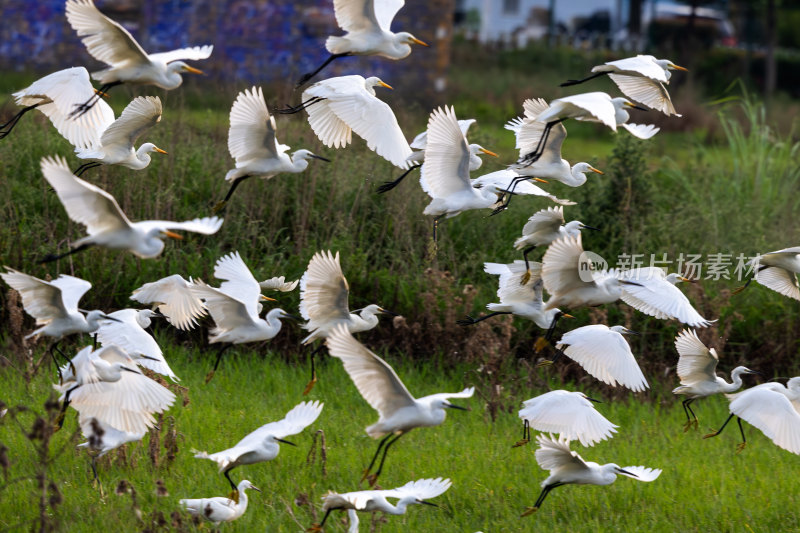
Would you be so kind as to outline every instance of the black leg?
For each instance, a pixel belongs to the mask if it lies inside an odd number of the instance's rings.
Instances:
[[[294,114],[299,112],[309,107],[314,104],[319,102],[325,100],[325,98],[317,97],[313,97],[296,106],[287,106],[286,108],[277,110],[277,113],[282,114]]]
[[[595,78],[608,74],[608,72],[599,72],[579,80],[569,80],[561,84],[560,83],[560,87],[565,87],[580,84]]]
[[[315,385],[317,381],[315,366],[315,355],[323,349],[325,343],[321,343],[309,354],[309,358],[311,369],[311,377],[304,390],[302,395],[307,395],[311,391]]]
[[[221,360],[222,354],[234,345],[232,344],[226,344],[219,350],[217,356],[213,369],[214,373],[218,368],[218,366]]]
[[[438,228],[439,220],[444,217],[446,216],[444,215],[440,215],[434,218],[433,227],[433,239],[434,243],[438,243]]]
[[[340,54],[331,54],[322,65],[312,72],[310,73],[304,74],[298,82],[295,88],[299,88],[306,83],[317,74],[333,61],[339,58],[352,55],[348,53],[342,53]]]
[[[371,461],[368,466],[365,470],[363,476],[361,480],[362,481],[366,479],[375,463],[380,452],[384,445],[384,444],[394,435],[390,433],[381,440],[377,449]]]
[[[92,161],[94,162],[88,162],[81,165],[72,173],[76,176],[79,177],[88,170],[102,165],[102,163]]]
[[[112,88],[123,83],[122,81],[117,81],[105,84],[98,90],[95,93],[90,99],[85,102],[80,104],[76,104],[76,108],[70,114],[71,119],[78,118],[90,110],[97,102],[101,98],[101,94],[105,94]]]
[[[745,290],[754,279],[757,273],[760,272],[766,268],[769,268],[766,266],[759,266],[758,270],[755,273],[748,277],[744,285],[737,288],[732,291],[732,295],[738,294]]]
[[[722,432],[728,423],[734,415],[734,414],[731,413],[720,428],[720,429],[715,432],[705,435],[704,438],[709,438],[717,436]],[[740,428],[741,430],[741,426],[740,424]]]
[[[545,338],[547,342],[551,342],[556,326],[563,313],[557,313],[554,317],[546,333]]]
[[[56,357],[56,348],[58,341],[57,341],[50,347],[49,351],[58,373],[59,379],[59,384],[63,384],[63,376],[60,367],[59,363]]]
[[[230,477],[230,472],[234,467],[225,470],[224,475],[229,482],[231,486],[234,491],[238,491],[238,487],[237,486]]]
[[[533,251],[536,247],[535,245],[533,245],[526,247],[523,251],[523,257],[525,262],[526,268],[529,272],[530,268],[528,254]]]
[[[93,474],[93,478],[91,484],[94,485],[94,483],[98,481],[98,473],[96,467],[96,456],[92,454],[91,461],[91,467]]]
[[[479,322],[498,315],[513,314],[510,312],[494,312],[476,319],[468,315],[463,319],[457,320],[457,324],[463,326],[467,326],[475,324]]]
[[[252,177],[252,175],[246,175],[235,179],[232,184],[228,192],[223,200],[215,205],[212,212],[216,213],[222,210],[225,206],[239,185],[245,180]]]
[[[742,439],[742,443],[738,446],[738,452],[740,452],[745,448],[746,444],[746,438],[743,429],[741,418],[737,417],[737,421]]]
[[[70,403],[70,394],[80,386],[77,385],[69,389],[68,389],[65,395],[61,410],[57,420],[57,428],[62,429],[67,409]]]
[[[85,243],[64,253],[59,255],[49,254],[37,262],[41,264],[52,262],[63,258],[70,255],[83,251],[87,249],[93,245],[93,243]]]
[[[9,135],[13,129],[17,124],[23,115],[29,111],[39,106],[41,104],[35,104],[24,108],[13,117],[9,121],[4,124],[0,125],[0,139],[2,139]]]
[[[423,165],[417,164],[413,165],[394,181],[388,181],[383,184],[377,188],[377,193],[384,193],[389,191],[396,187],[410,172],[422,166]]]
[[[381,473],[387,456],[388,450],[404,433],[400,433],[393,439],[388,442],[384,448],[383,455],[378,468],[376,472],[370,477],[370,484],[374,485],[377,479]]]

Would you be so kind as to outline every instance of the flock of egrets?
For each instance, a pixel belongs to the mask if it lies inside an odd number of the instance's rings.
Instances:
[[[586,172],[603,173],[586,162],[571,165],[560,156],[568,119],[600,123],[615,131],[619,126],[641,139],[653,138],[659,128],[631,123],[628,108],[651,109],[677,116],[666,88],[673,70],[685,70],[669,61],[642,55],[598,65],[587,79],[565,82],[569,86],[607,74],[627,97],[592,91],[551,100],[533,99],[523,102],[524,115],[505,125],[516,135],[519,158],[510,168],[473,179],[469,173],[481,167],[480,154],[497,155],[465,138],[473,120],[459,120],[451,106],[432,110],[426,130],[408,144],[391,108],[376,97],[375,87],[391,88],[377,77],[341,76],[307,86],[298,105],[278,111],[287,115],[306,110],[311,128],[327,147],[344,148],[356,132],[372,151],[407,172],[378,190],[385,193],[398,185],[414,168],[421,167],[421,187],[433,199],[423,212],[433,216],[433,242],[440,219],[473,209],[505,210],[514,195],[536,195],[562,205],[534,212],[514,244],[524,258],[511,264],[485,263],[486,273],[499,276],[498,303],[487,304],[490,314],[460,321],[464,327],[499,314],[520,315],[547,331],[536,347],[552,349],[552,362],[565,355],[602,382],[640,392],[649,386],[624,336],[635,333],[622,326],[596,324],[573,329],[554,342],[556,323],[571,309],[621,301],[646,314],[699,327],[710,325],[675,285],[687,278],[652,267],[622,271],[596,270],[582,244],[581,230],[593,228],[578,221],[565,222],[563,206],[574,204],[551,195],[532,182],[556,180],[575,188],[586,182]],[[127,443],[139,440],[174,401],[174,394],[144,373],[140,367],[177,381],[155,339],[146,330],[153,317],[163,317],[178,329],[191,329],[207,313],[214,322],[208,341],[221,347],[206,380],[212,379],[225,350],[233,345],[268,340],[279,334],[283,319],[294,317],[282,309],[270,309],[262,319],[263,291],[292,292],[298,284],[279,276],[259,283],[237,251],[218,259],[214,272],[220,287],[177,274],[142,285],[130,298],[153,309],[125,309],[109,313],[79,309],[79,302],[92,283],[65,274],[49,282],[7,267],[1,278],[20,293],[25,311],[36,319],[37,328],[29,336],[51,336],[50,353],[56,363],[64,415],[73,406],[93,459]],[[109,67],[91,75],[103,85],[95,91],[85,68],[77,67],[50,74],[13,95],[23,109],[1,128],[4,138],[28,110],[39,109],[87,162],[73,172],[62,157],[43,157],[40,168],[72,220],[86,227],[86,236],[75,241],[66,253],[44,257],[44,263],[96,246],[129,251],[142,258],[157,258],[165,248],[163,237],[182,238],[175,230],[214,235],[224,223],[217,215],[177,223],[158,220],[131,222],[110,194],[77,176],[97,165],[121,165],[138,171],[150,165],[150,152],[166,153],[151,143],[133,144],[161,120],[162,106],[158,96],[135,97],[118,118],[103,98],[110,88],[125,83],[175,89],[182,83],[181,73],[201,73],[182,61],[208,59],[212,45],[147,54],[127,30],[101,13],[90,0],[66,0],[66,17],[92,56]],[[393,444],[411,429],[442,424],[448,408],[465,409],[449,400],[472,397],[475,388],[414,398],[387,362],[358,342],[352,334],[374,328],[385,309],[374,304],[352,313],[348,305],[349,288],[337,254],[324,250],[313,255],[299,284],[307,345],[320,341],[343,365],[361,395],[380,415],[365,432],[380,443],[362,478],[374,486]],[[659,469],[587,462],[570,449],[570,440],[588,446],[612,437],[618,428],[597,411],[584,393],[557,390],[527,400],[519,413],[525,427],[521,445],[530,441],[530,428],[559,436],[537,435],[536,462],[550,473],[535,504],[522,514],[534,512],[553,488],[571,483],[607,485],[620,475],[651,482],[661,474]],[[329,161],[303,148],[288,156],[289,147],[277,142],[275,117],[268,111],[261,87],[240,92],[231,108],[228,147],[236,166],[225,175],[231,189],[213,211],[221,212],[238,186],[248,178],[303,172],[313,158]],[[195,455],[215,462],[235,492],[227,497],[180,500],[186,510],[215,522],[235,520],[246,511],[249,480],[233,481],[231,471],[239,466],[273,460],[287,437],[301,432],[319,417],[324,405],[318,401],[298,403],[282,420],[259,427],[228,450]],[[302,86],[333,60],[350,55],[376,55],[399,60],[411,53],[410,44],[427,45],[408,33],[392,33],[389,26],[404,0],[333,0],[337,22],[347,35],[330,37],[326,43],[331,58],[297,85]],[[780,447],[800,454],[800,376],[783,385],[771,381],[730,396],[730,413],[759,428]],[[681,385],[672,392],[685,396],[686,430],[698,425],[691,402],[716,393],[734,393],[751,369],[734,368],[731,385],[716,375],[717,355],[688,328],[675,339]],[[357,510],[403,514],[409,504],[424,503],[450,488],[449,478],[415,480],[395,489],[328,494],[324,499],[325,518],[334,509],[347,509],[353,532],[358,528]],[[759,255],[753,262],[753,280],[800,301],[796,274],[800,269],[800,247]],[[75,333],[92,333],[101,347],[86,346],[71,357],[57,347],[60,340]],[[528,254],[547,246],[541,262],[531,261]],[[313,370],[306,394],[317,379]]]

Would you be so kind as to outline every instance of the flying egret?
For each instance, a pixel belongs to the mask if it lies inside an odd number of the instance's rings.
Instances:
[[[215,523],[224,522],[229,522],[237,519],[245,513],[248,505],[247,488],[262,492],[248,480],[242,480],[239,484],[237,488],[238,501],[227,497],[216,497],[196,499],[183,499],[179,500],[179,504],[188,512],[193,515],[202,517],[207,520]]]
[[[74,221],[86,226],[88,235],[74,242],[71,250],[61,255],[50,255],[44,258],[42,262],[54,261],[96,245],[114,249],[127,250],[140,258],[153,258],[161,254],[164,248],[163,236],[182,240],[182,236],[170,230],[187,231],[209,235],[217,232],[222,225],[223,219],[216,217],[210,217],[182,222],[162,221],[158,220],[131,222],[122,211],[114,197],[105,191],[73,175],[62,157],[42,157],[41,166],[45,178],[55,190],[70,218]]]
[[[36,320],[37,329],[25,336],[25,340],[38,335],[53,337],[55,342],[48,349],[59,373],[59,378],[63,380],[59,364],[55,357],[56,352],[69,360],[57,347],[59,340],[67,336],[78,333],[91,333],[97,330],[103,319],[117,320],[98,310],[82,311],[78,308],[78,303],[82,296],[91,288],[92,284],[85,280],[63,274],[53,281],[42,280],[6,266],[7,273],[0,273],[0,277],[21,296],[24,310]]]
[[[163,412],[171,406],[175,399],[175,394],[140,372],[131,356],[115,345],[109,345],[93,351],[91,346],[84,347],[71,361],[74,372],[64,371],[64,384],[52,386],[63,395],[59,398],[62,402],[62,416],[69,405],[75,408],[83,418],[96,418],[121,431],[132,433],[142,433],[155,424],[154,414]]]
[[[24,106],[22,110],[4,124],[0,125],[0,139],[5,138],[13,129],[26,112],[37,109],[47,116],[60,134],[76,147],[89,147],[96,137],[97,124],[103,121],[103,114],[110,110],[113,121],[113,111],[106,107],[99,106],[90,112],[76,119],[70,116],[76,105],[94,96],[96,92],[91,83],[88,72],[82,67],[72,67],[48,75],[36,81],[28,87],[12,94],[17,105]]]
[[[594,462],[586,462],[575,452],[570,450],[569,440],[562,437],[556,440],[550,436],[538,435],[537,440],[540,446],[535,453],[536,460],[541,468],[550,472],[550,476],[541,483],[542,490],[537,500],[533,506],[526,509],[522,516],[526,516],[538,510],[549,492],[557,487],[568,484],[578,484],[611,485],[616,479],[617,475],[624,475],[640,481],[649,482],[658,478],[662,471],[641,466],[632,466],[620,467],[613,463],[601,465]]]
[[[303,75],[297,84],[298,88],[307,82],[333,61],[339,58],[352,55],[371,56],[379,56],[394,60],[403,59],[411,53],[411,44],[429,46],[408,32],[393,33],[390,29],[392,21],[404,4],[404,0],[334,0],[334,11],[337,23],[342,30],[347,34],[343,36],[328,36],[325,46],[330,55],[322,65],[312,72]]]
[[[207,314],[205,304],[191,292],[190,288],[193,284],[192,280],[187,281],[178,273],[153,282],[147,283],[134,290],[130,298],[142,304],[151,304],[174,326],[182,330],[189,330],[197,325],[197,320]]]
[[[347,510],[350,521],[348,533],[357,533],[359,524],[357,511],[366,512],[381,511],[387,514],[398,515],[405,514],[407,507],[413,504],[422,504],[439,507],[427,501],[440,495],[449,489],[452,483],[449,479],[435,478],[437,479],[421,479],[409,482],[398,488],[387,490],[371,490],[343,493],[330,492],[323,497],[323,509],[325,513],[323,520],[307,529],[310,532],[320,532],[331,512],[335,510]],[[399,499],[395,505],[388,502],[387,498]]]
[[[79,416],[79,423],[83,436],[88,440],[76,446],[80,448],[86,448],[91,458],[91,466],[94,477],[93,481],[98,480],[98,475],[96,467],[96,459],[121,446],[130,442],[135,442],[141,440],[147,432],[131,432],[121,431],[106,423],[94,417],[89,417]]]
[[[666,59],[658,59],[650,55],[639,55],[609,62],[591,68],[592,75],[580,80],[570,80],[560,85],[564,87],[579,84],[597,77],[607,74],[626,96],[648,107],[662,112],[667,115],[681,116],[675,110],[665,85],[669,83],[672,70],[688,71],[683,67],[679,66]]]
[[[259,282],[259,285],[262,290],[269,290],[281,292],[291,292],[297,287],[300,281],[299,279],[287,282],[285,280],[285,276],[278,276]]]
[[[230,479],[230,471],[239,466],[269,461],[275,459],[279,453],[279,443],[297,446],[293,443],[283,439],[288,436],[298,434],[313,423],[321,413],[324,404],[314,400],[314,402],[302,402],[290,410],[282,420],[266,424],[247,435],[231,448],[211,454],[204,451],[195,454],[194,458],[208,459],[217,463],[219,469],[229,481],[233,490],[237,490],[236,484]]]
[[[208,58],[214,49],[211,45],[179,49],[161,53],[147,54],[135,39],[123,26],[102,14],[96,7],[92,0],[68,0],[66,4],[66,17],[71,27],[75,30],[92,57],[108,65],[106,69],[92,73],[92,77],[103,84],[100,91],[106,92],[113,87],[122,83],[152,85],[167,90],[175,89],[182,84],[182,73],[204,74],[203,72],[186,64],[183,60],[200,60]],[[77,112],[85,112],[97,102],[90,99],[77,108]]]
[[[427,130],[417,135],[410,144],[410,147],[415,150],[407,159],[410,164],[409,168],[395,180],[387,182],[377,188],[377,192],[384,193],[394,188],[413,170],[421,167],[424,161],[425,151],[427,144]],[[470,155],[469,166],[470,172],[479,169],[482,165],[482,160],[478,154],[482,153],[496,157],[500,157],[495,153],[490,151],[477,144],[469,144],[469,149]],[[464,137],[466,137],[469,127],[476,122],[474,118],[466,120],[458,120],[458,123]]]
[[[330,251],[321,251],[314,254],[300,282],[300,313],[307,322],[302,327],[310,332],[301,342],[306,345],[327,337],[337,324],[344,324],[348,331],[355,333],[369,330],[377,326],[379,321],[378,314],[395,314],[375,304],[371,304],[361,309],[358,314],[349,310],[349,285],[342,271],[338,250],[334,256]],[[304,394],[308,393],[317,381],[315,372],[314,355],[324,346],[320,344],[310,355],[312,371],[311,380],[307,385]]]
[[[228,135],[228,148],[231,155],[236,161],[235,168],[228,171],[224,180],[231,182],[231,186],[225,198],[215,206],[214,210],[219,211],[224,207],[238,186],[246,179],[256,176],[267,179],[281,173],[302,173],[308,166],[310,157],[330,163],[330,160],[303,149],[295,151],[291,156],[286,154],[290,147],[279,143],[276,137],[276,120],[268,111],[261,87],[254,87],[239,93],[231,108],[230,117],[230,127]]]
[[[150,359],[139,360],[139,364],[153,371],[166,376],[175,382],[179,380],[167,363],[161,349],[156,341],[145,329],[151,326],[151,318],[159,315],[151,310],[122,309],[108,314],[108,318],[117,319],[113,321],[102,321],[96,332],[97,339],[103,346],[113,344],[123,349],[130,355],[147,355]]]
[[[695,327],[707,327],[714,322],[705,319],[696,311],[687,298],[675,285],[680,282],[695,282],[674,272],[667,275],[663,269],[656,267],[644,267],[624,271],[620,273],[621,279],[635,281],[639,285],[626,285],[622,290],[621,300],[639,311],[659,319],[676,319],[685,324]]]
[[[484,269],[486,273],[499,276],[499,287],[497,293],[500,303],[491,303],[486,306],[492,313],[476,319],[468,316],[464,319],[458,321],[458,325],[471,325],[497,315],[511,314],[525,318],[532,321],[542,329],[548,329],[557,314],[562,312],[556,308],[544,312],[543,291],[543,284],[540,277],[541,263],[534,263],[534,276],[524,283],[520,280],[529,271],[523,261],[516,261],[510,264],[484,263]]]
[[[742,366],[736,367],[731,373],[732,383],[728,383],[716,374],[716,369],[718,362],[718,355],[714,348],[709,349],[700,340],[694,330],[682,330],[675,338],[675,346],[679,356],[677,371],[681,385],[672,390],[673,394],[686,396],[682,403],[687,419],[683,431],[687,431],[694,423],[695,429],[698,425],[698,419],[691,407],[691,403],[698,398],[703,398],[720,393],[730,393],[739,389],[742,385],[742,375],[759,373]]]
[[[789,378],[786,387],[779,383],[764,383],[735,394],[726,395],[730,401],[729,408],[731,413],[719,430],[705,436],[705,439],[719,435],[733,416],[737,416],[737,420],[743,441],[738,447],[739,452],[746,446],[746,441],[741,423],[742,419],[759,429],[778,446],[794,454],[800,454],[800,377]]]
[[[621,126],[640,139],[648,139],[658,133],[659,129],[651,125],[644,125],[628,123],[630,116],[626,108],[642,109],[622,97],[613,98],[603,92],[591,92],[573,95],[553,100],[546,109],[536,116],[535,121],[545,124],[544,129],[534,150],[520,159],[517,164],[531,164],[535,162],[541,157],[548,142],[549,135],[553,127],[570,118],[582,121],[601,123],[616,132],[617,128]]]
[[[271,309],[262,320],[259,315],[262,308],[260,300],[275,301],[262,295],[259,284],[237,251],[222,257],[215,264],[214,276],[225,281],[219,288],[210,287],[200,280],[196,280],[190,290],[194,296],[203,300],[216,326],[209,331],[209,344],[225,343],[219,351],[213,369],[206,377],[206,382],[210,381],[219,365],[222,355],[227,349],[236,344],[264,341],[274,338],[282,328],[281,318],[295,318],[281,309]]]
[[[385,361],[365,347],[354,338],[344,324],[339,324],[329,333],[326,342],[331,356],[341,359],[345,369],[361,395],[379,414],[378,422],[366,428],[367,435],[375,439],[383,437],[362,479],[368,479],[373,486],[382,470],[388,450],[401,436],[417,427],[437,426],[444,422],[447,408],[466,410],[470,409],[449,403],[449,398],[470,398],[474,393],[474,387],[467,388],[460,392],[435,394],[416,399],[410,393],[394,371]],[[376,472],[370,476],[371,469],[383,448],[383,456]]]
[[[390,106],[376,97],[374,87],[379,86],[391,89],[391,87],[376,77],[364,78],[358,75],[350,75],[323,80],[308,87],[302,94],[302,104],[278,112],[285,113],[295,113],[303,109],[307,111],[309,124],[322,143],[329,147],[342,148],[351,143],[353,131],[365,140],[369,149],[401,169],[406,169],[409,165],[407,159],[412,152]]]
[[[76,169],[75,174],[79,176],[88,169],[103,165],[117,165],[136,170],[145,169],[151,162],[150,152],[168,153],[151,143],[143,143],[138,149],[134,149],[134,142],[145,132],[161,120],[162,106],[159,97],[137,97],[125,108],[119,118],[115,120],[113,112],[106,102],[99,102],[96,107],[106,110],[97,123],[95,134],[90,145],[84,148],[76,146],[75,151],[78,158],[90,160]]]
[[[622,326],[609,327],[601,324],[585,326],[566,332],[561,338],[556,347],[556,355],[553,362],[562,354],[575,361],[590,374],[599,380],[614,387],[618,384],[628,388],[635,392],[645,391],[649,386],[631,351],[630,346],[622,335],[635,333]]]
[[[738,294],[746,288],[754,278],[760,284],[783,295],[800,301],[800,290],[797,279],[796,274],[800,272],[800,247],[793,247],[756,256],[747,263],[753,270],[753,274],[747,278],[745,285],[734,290],[734,294]]]
[[[518,411],[518,415],[524,422],[524,430],[523,439],[517,442],[515,446],[526,444],[530,439],[530,428],[543,432],[556,433],[568,440],[578,439],[583,446],[592,446],[596,443],[611,438],[616,431],[617,426],[609,421],[596,410],[592,402],[600,402],[580,392],[574,392],[563,390],[553,390],[523,402],[524,407]]]
[[[589,229],[597,231],[598,229],[584,224],[576,219],[566,224],[562,206],[548,208],[535,212],[528,220],[522,230],[522,236],[514,242],[514,247],[518,250],[522,250],[527,272],[525,276],[520,280],[522,284],[527,283],[530,278],[530,269],[527,255],[538,246],[545,246],[562,237],[579,235],[582,229]]]

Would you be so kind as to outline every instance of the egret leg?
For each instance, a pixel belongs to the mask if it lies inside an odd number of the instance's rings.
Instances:
[[[599,72],[585,78],[577,80],[572,79],[568,80],[560,85],[560,87],[564,87],[571,86],[583,83],[592,79],[608,74],[608,72]]]
[[[703,437],[704,439],[718,436],[724,429],[728,423],[734,415],[732,412],[720,428],[720,429],[712,433],[707,434]],[[740,427],[741,429],[741,424]]]
[[[379,445],[371,461],[368,466],[364,471],[361,481],[364,481],[368,476],[380,452],[384,445],[394,434],[390,434],[383,438],[379,443]]]
[[[314,524],[305,531],[309,532],[317,532],[322,531],[323,526],[331,512],[335,509],[329,508],[326,512],[321,522],[317,524]]]
[[[227,203],[239,185],[245,180],[254,176],[250,175],[246,175],[235,179],[232,184],[229,190],[224,199],[213,207],[213,212],[216,213],[224,209]]]
[[[755,274],[751,274],[753,275],[749,276],[744,285],[737,288],[732,291],[732,295],[736,295],[744,291],[755,278]],[[766,268],[769,268],[766,266],[760,266],[756,272],[756,273],[760,272]]]
[[[90,110],[100,99],[102,94],[106,94],[112,88],[123,83],[122,81],[116,81],[105,84],[93,94],[91,98],[85,102],[80,104],[76,104],[76,108],[70,114],[71,119],[78,118]]]
[[[60,367],[59,363],[56,357],[56,352],[55,352],[58,341],[52,344],[49,350],[48,350],[55,365],[59,378],[59,384],[63,384],[63,376]]]
[[[494,209],[492,213],[488,216],[493,216],[507,209],[510,203],[511,198],[514,194],[515,189],[520,182],[531,179],[527,176],[519,176],[512,179],[510,185],[503,195],[503,200],[500,206]]]
[[[530,427],[529,422],[526,418],[523,422],[523,435],[522,439],[516,442],[512,447],[518,447],[526,444],[530,442]]]
[[[81,165],[73,172],[74,175],[79,177],[88,170],[96,167],[101,166],[102,163],[93,161],[94,162],[88,162]]]
[[[226,344],[218,351],[216,360],[213,368],[207,375],[205,379],[205,384],[209,383],[214,376],[222,357],[223,353],[233,346],[233,344]]]
[[[284,109],[277,110],[277,113],[284,114],[293,114],[297,113],[310,106],[321,101],[325,100],[325,98],[317,97],[313,97],[296,106],[288,106]]]
[[[533,251],[536,247],[536,245],[532,245],[527,247],[523,251],[523,256],[526,268],[526,272],[521,279],[520,284],[523,285],[527,284],[530,280],[531,276],[531,272],[529,263],[528,254]]]
[[[93,243],[85,243],[64,253],[59,255],[49,254],[40,260],[39,259],[39,264],[42,264],[51,262],[56,261],[70,255],[83,251],[87,249],[93,245]]]
[[[556,327],[559,320],[564,313],[556,313],[546,333],[545,338],[548,342],[551,342]]]
[[[737,417],[737,421],[740,431],[740,433],[742,437],[742,443],[740,443],[737,447],[737,454],[744,450],[747,444],[741,420],[741,418]]]
[[[99,481],[98,477],[98,473],[96,467],[96,456],[92,456],[91,458],[91,462],[90,463],[93,474],[93,478],[91,484],[93,486]]]
[[[512,312],[497,311],[499,312],[494,312],[476,319],[468,315],[463,319],[457,320],[457,324],[463,326],[467,326],[472,325],[487,319],[498,315],[513,314]]]
[[[564,484],[559,482],[547,486],[543,488],[541,492],[534,505],[534,506],[528,508],[521,516],[522,517],[527,516],[538,510],[542,505],[544,500],[551,490]]]
[[[225,469],[224,475],[229,482],[231,486],[234,491],[238,491],[238,487],[237,487],[236,483],[234,483],[230,476],[230,471],[232,471],[234,467],[233,467],[226,470]]]
[[[312,72],[310,73],[304,74],[298,82],[295,88],[299,88],[306,83],[317,74],[333,61],[339,58],[344,57],[351,55],[350,53],[342,53],[338,54],[331,54],[322,65]]]
[[[690,399],[685,399],[682,403],[687,418],[687,422],[684,426],[684,432],[688,431],[693,425],[696,427],[699,425],[699,421],[695,413],[691,408],[691,404],[694,400],[694,397]]]
[[[70,396],[73,391],[77,389],[81,385],[77,385],[67,390],[61,410],[58,416],[56,421],[57,425],[56,431],[62,429],[67,409],[70,403]]]
[[[321,343],[310,353],[309,357],[311,368],[311,379],[307,384],[304,390],[303,395],[307,395],[311,391],[315,385],[317,381],[316,373],[315,368],[315,355],[322,350],[322,349],[325,344]]]
[[[423,165],[417,164],[413,165],[407,170],[399,177],[393,181],[388,181],[383,184],[377,188],[377,193],[384,193],[389,191],[396,187],[410,172],[422,166]]]
[[[367,478],[369,479],[370,486],[374,486],[378,478],[382,471],[386,458],[389,449],[404,433],[400,433],[393,439],[388,442],[384,448],[382,459],[376,472]]]
[[[445,217],[445,215],[440,215],[434,218],[433,229],[433,239],[434,243],[438,243],[438,228],[439,220]]]
[[[2,139],[9,135],[13,129],[17,124],[23,115],[29,111],[39,106],[41,104],[33,104],[35,105],[28,106],[24,108],[8,121],[4,124],[0,125],[0,139]]]

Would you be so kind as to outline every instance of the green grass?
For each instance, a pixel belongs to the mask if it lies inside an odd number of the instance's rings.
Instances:
[[[521,519],[518,515],[536,499],[546,473],[535,464],[533,445],[511,449],[521,432],[515,404],[491,422],[480,397],[456,402],[473,408],[471,412],[452,411],[442,426],[411,431],[392,449],[379,485],[387,489],[423,477],[450,477],[454,486],[435,502],[441,509],[413,506],[405,516],[389,517],[380,531],[505,531],[528,530],[611,531],[787,531],[800,527],[795,476],[796,456],[777,448],[754,428],[745,425],[749,444],[742,454],[734,454],[739,435],[734,425],[713,441],[700,438],[707,426],[719,426],[726,416],[726,401],[720,397],[695,403],[702,429],[682,433],[683,413],[679,403],[661,390],[601,404],[597,408],[621,428],[615,438],[590,448],[574,447],[586,460],[663,468],[661,478],[645,485],[623,477],[609,487],[567,486],[554,491],[537,514]],[[226,357],[219,372],[207,386],[202,381],[212,361],[194,349],[168,348],[166,355],[188,391],[189,405],[182,407],[179,400],[167,413],[178,431],[177,456],[168,465],[162,448],[159,467],[152,466],[147,441],[127,446],[127,467],[113,453],[98,462],[103,493],[90,486],[89,456],[74,447],[78,442],[75,411],[70,410],[64,429],[53,437],[51,451],[60,453],[46,471],[64,498],[52,511],[51,518],[64,531],[99,531],[114,523],[124,532],[152,527],[152,512],[159,511],[169,519],[180,498],[225,495],[229,487],[212,462],[193,458],[192,449],[214,452],[229,447],[261,424],[279,419],[302,399],[301,392],[308,375],[308,366],[240,350]],[[305,432],[292,438],[298,448],[284,445],[275,461],[234,469],[233,478],[251,480],[264,492],[254,493],[247,513],[231,527],[236,530],[298,531],[321,517],[319,498],[329,490],[343,491],[358,490],[360,474],[377,445],[362,429],[376,420],[376,413],[362,400],[339,363],[330,359],[320,370],[320,382],[308,398],[326,403],[320,418]],[[26,412],[0,422],[0,442],[7,446],[11,465],[5,473],[8,485],[0,481],[0,530],[28,528],[37,515],[35,482],[28,478],[39,460],[26,436],[35,414]],[[409,366],[392,353],[385,355],[415,395],[458,390],[472,383],[468,366],[443,371],[436,363]],[[5,370],[0,382],[4,402],[39,409],[50,393],[49,367],[27,385],[15,371]],[[305,462],[314,431],[325,431],[327,476],[322,474],[318,449],[316,465]],[[136,518],[129,494],[117,495],[114,490],[122,479],[134,486],[143,521]],[[603,397],[608,389],[591,383],[578,387],[594,397]],[[156,496],[156,481],[161,479],[169,495]],[[539,387],[517,398],[518,402],[546,390]],[[333,520],[326,530],[343,532],[346,528]]]

